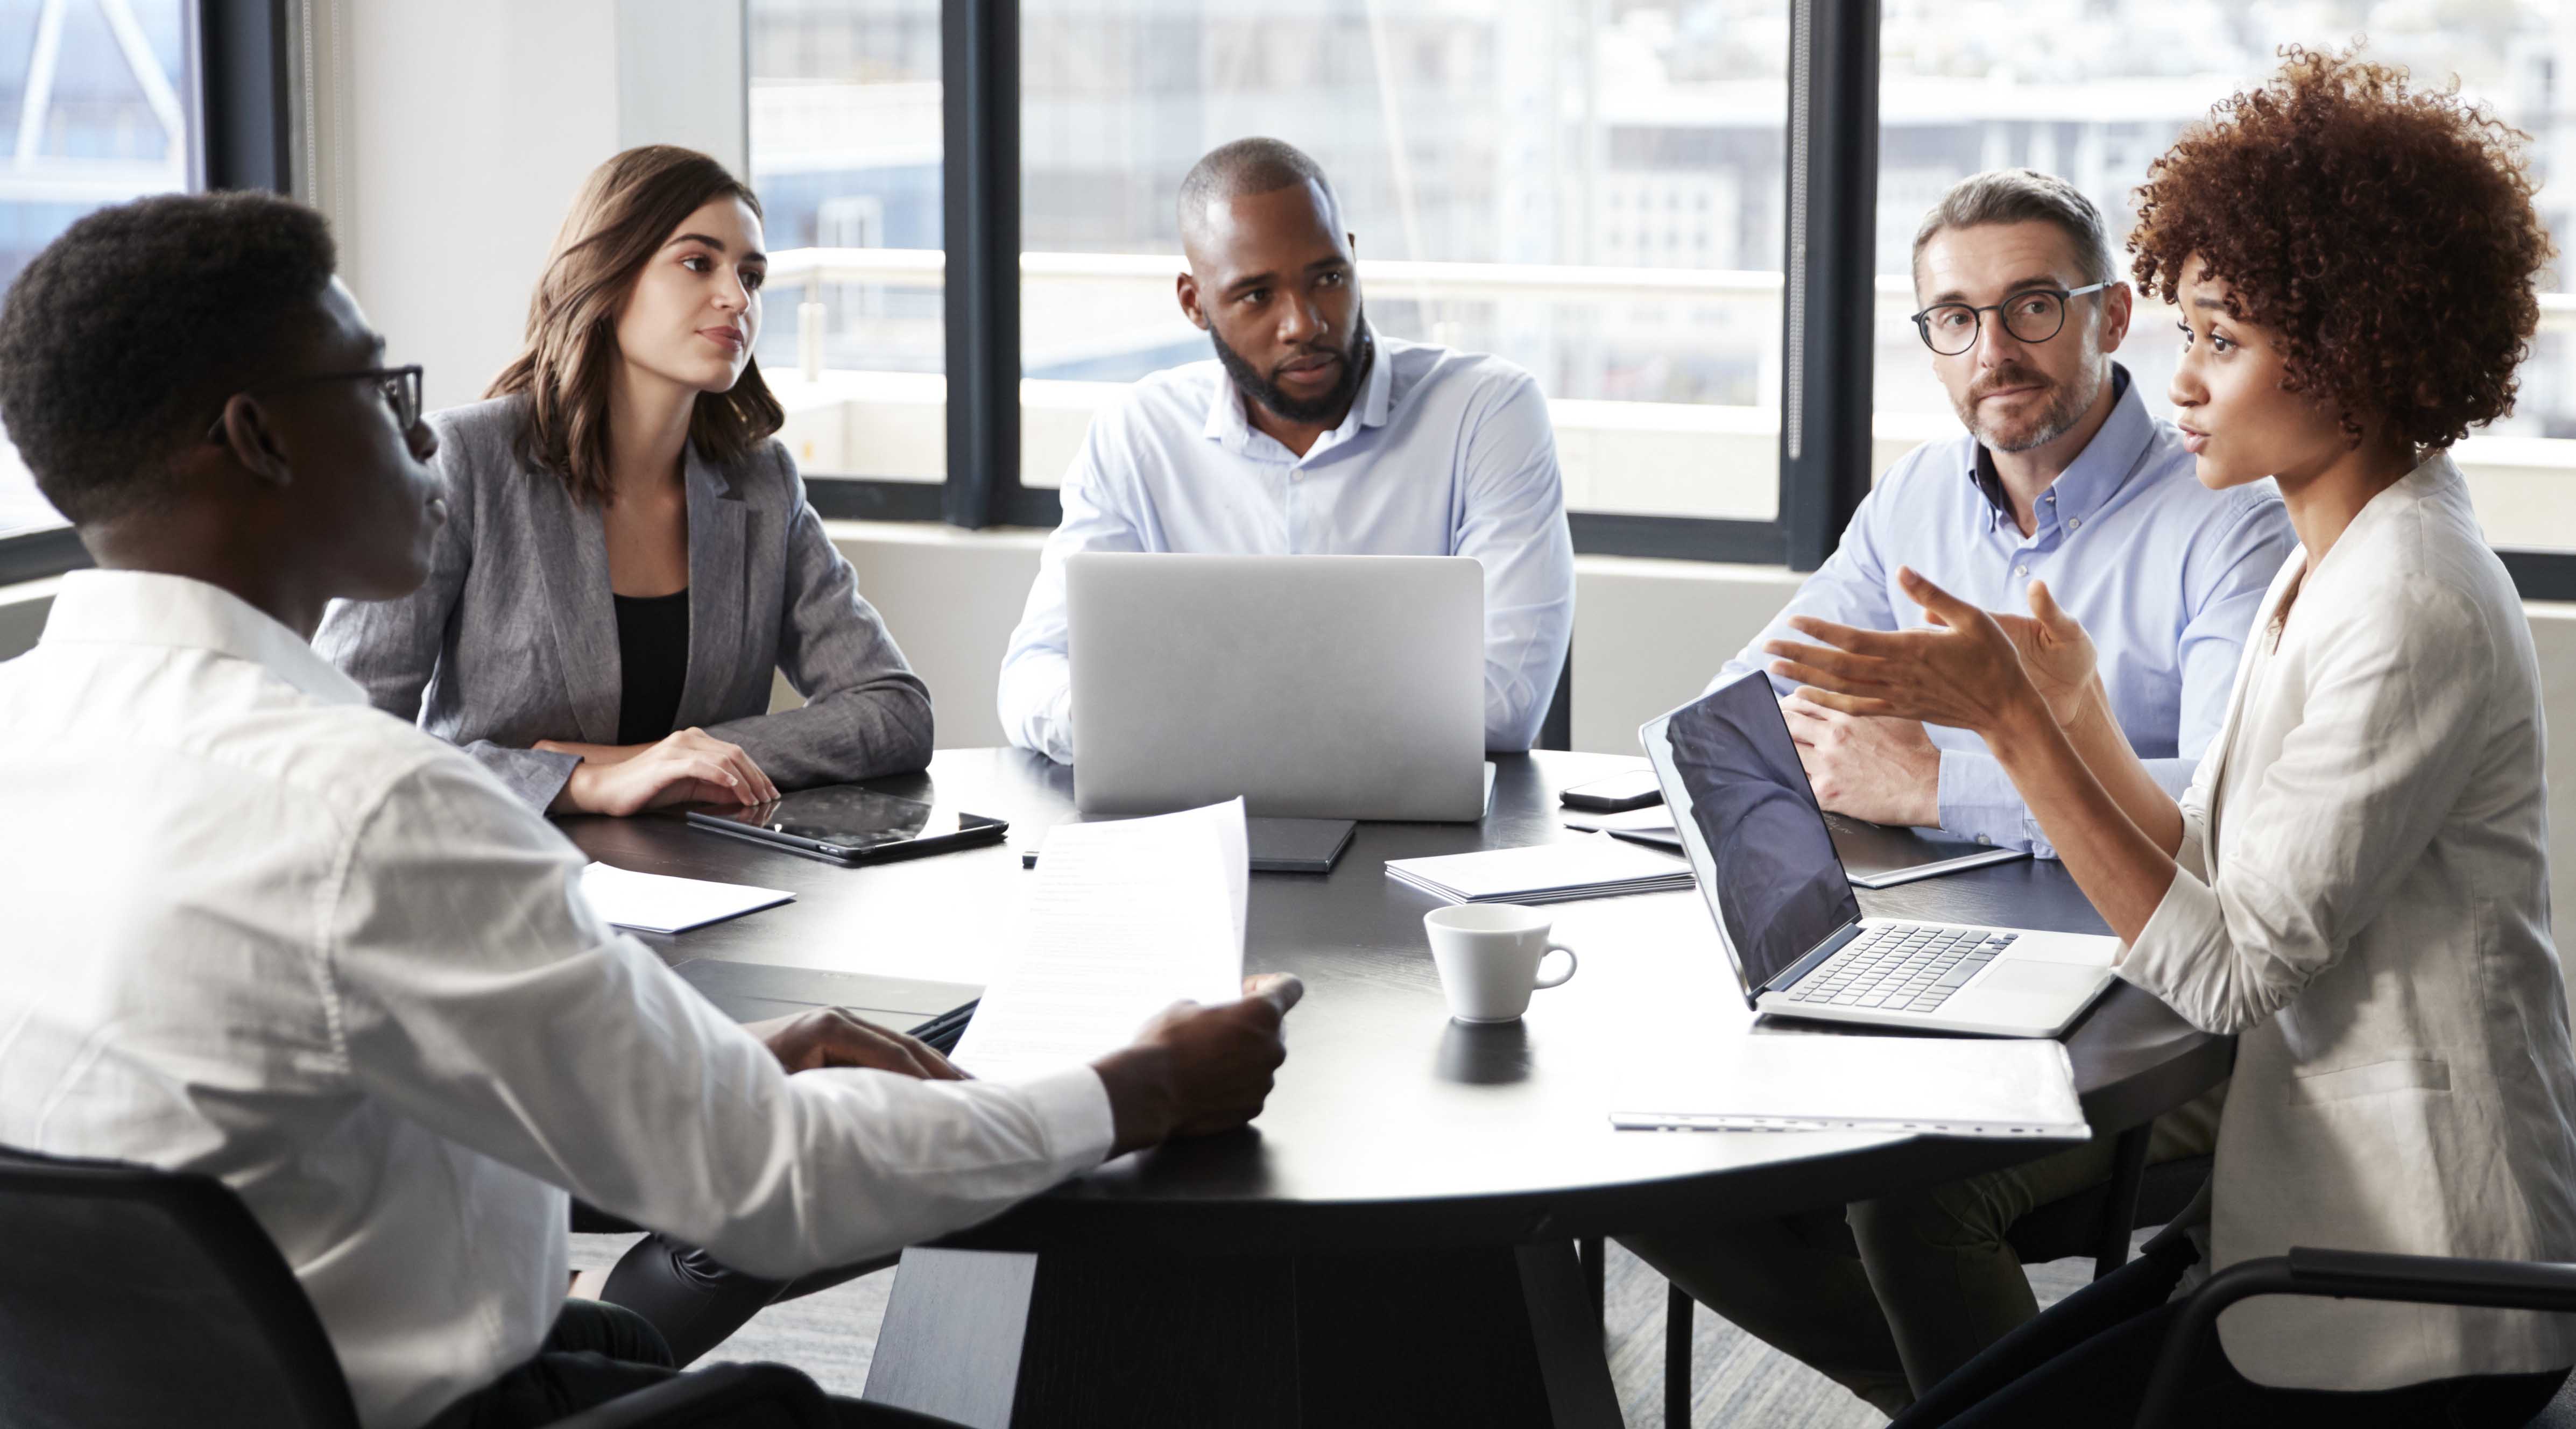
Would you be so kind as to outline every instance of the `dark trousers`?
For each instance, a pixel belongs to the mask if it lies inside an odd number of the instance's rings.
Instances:
[[[791,1281],[766,1280],[722,1266],[703,1250],[653,1232],[630,1248],[610,1272],[599,1298],[640,1314],[660,1335],[676,1365],[687,1366],[718,1345],[769,1304],[815,1293],[895,1263],[893,1256],[813,1273]],[[576,1201],[572,1204],[571,1229],[584,1233],[632,1232],[641,1228]]]
[[[426,1429],[535,1429],[679,1375],[669,1349],[651,1324],[633,1312],[601,1301],[567,1300],[540,1353],[488,1386],[457,1401],[432,1420]],[[860,1429],[952,1429],[954,1425],[904,1410],[831,1396],[827,1401],[839,1425]]]
[[[2167,1299],[2198,1255],[2184,1235],[2169,1233],[2148,1246],[2147,1253],[2016,1329],[1923,1395],[1889,1429],[2057,1429],[2076,1424],[2124,1424],[2142,1403],[2159,1354],[2182,1306]],[[2255,1385],[2238,1374],[2214,1339],[2200,1347],[2180,1406],[2182,1421],[2200,1429],[2474,1429],[2520,1429],[2555,1397],[2569,1371],[2463,1377],[2368,1393],[2279,1389]]]

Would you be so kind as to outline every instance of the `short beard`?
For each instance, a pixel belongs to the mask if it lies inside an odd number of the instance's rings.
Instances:
[[[1963,424],[1990,451],[2010,453],[2029,451],[2056,441],[2079,424],[2100,393],[2103,383],[2108,379],[2097,356],[2089,354],[2083,370],[2092,380],[2058,385],[2051,403],[2026,433],[2001,441],[1976,420],[1979,395],[1975,390],[1958,409]],[[2008,381],[1994,385],[2014,385]]]
[[[1354,313],[1354,326],[1359,338],[1342,355],[1341,373],[1332,389],[1317,398],[1302,400],[1288,396],[1270,376],[1256,371],[1248,361],[1224,342],[1211,323],[1207,332],[1218,359],[1236,389],[1285,421],[1303,424],[1318,423],[1345,413],[1367,371],[1373,352],[1373,341],[1369,335],[1363,307]]]

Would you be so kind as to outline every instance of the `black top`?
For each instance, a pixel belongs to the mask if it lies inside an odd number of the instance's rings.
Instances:
[[[618,743],[628,745],[658,741],[673,732],[687,667],[689,642],[689,593],[686,589],[660,597],[614,596],[622,672]]]

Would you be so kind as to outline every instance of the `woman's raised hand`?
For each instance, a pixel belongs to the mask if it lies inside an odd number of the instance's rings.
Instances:
[[[1991,616],[2015,645],[2025,672],[2059,724],[2067,725],[2080,713],[2096,688],[2097,658],[2095,647],[2083,625],[2059,606],[2043,582],[2033,581],[2025,593],[2032,613],[2028,617],[1995,612]]]
[[[2048,613],[2031,618],[2003,617],[2032,626],[2026,638],[2047,673],[2042,677],[2026,667],[2022,644],[1996,617],[1956,598],[1910,569],[1899,569],[1899,587],[1927,611],[1936,628],[1891,632],[1869,631],[1804,616],[1792,617],[1791,625],[1823,645],[1782,640],[1765,643],[1773,674],[1802,682],[1801,696],[1849,714],[1917,720],[1987,734],[2034,710],[2057,718],[2046,688],[2073,689],[2072,709],[2091,679],[2092,646],[2079,627],[2040,592]]]

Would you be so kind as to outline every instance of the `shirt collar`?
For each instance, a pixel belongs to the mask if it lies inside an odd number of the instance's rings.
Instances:
[[[255,663],[317,701],[328,704],[365,704],[363,690],[319,655],[306,640],[239,597],[212,584],[176,575],[135,571],[83,570],[64,575],[39,642],[44,645],[106,644],[205,650]]]
[[[2114,363],[2111,368],[2115,394],[2113,407],[2094,437],[2052,484],[2038,506],[2034,534],[2060,521],[2086,519],[2124,484],[2154,433],[2154,424],[2126,367]],[[1994,471],[1988,449],[1972,438],[1969,444],[1969,480],[1987,499],[1989,527],[2012,522],[2010,501]]]
[[[1345,443],[1362,428],[1385,426],[1391,411],[1392,367],[1372,328],[1364,333],[1362,345],[1367,369],[1361,389],[1341,424],[1309,450],[1310,457]],[[1244,397],[1220,364],[1219,377],[1201,434],[1240,455],[1257,431],[1249,423]]]

